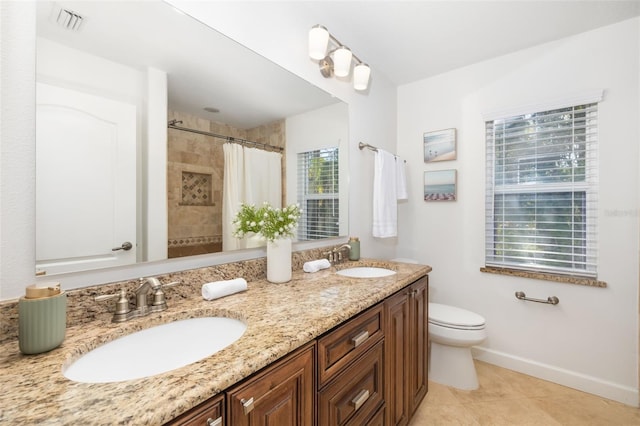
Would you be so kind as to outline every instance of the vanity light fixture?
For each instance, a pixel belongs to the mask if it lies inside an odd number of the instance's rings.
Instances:
[[[367,89],[370,76],[370,69],[369,65],[361,61],[357,56],[353,54],[349,48],[341,43],[333,36],[329,32],[324,26],[316,25],[309,32],[309,55],[311,58],[319,61],[320,71],[323,76],[327,78],[335,75],[337,77],[348,77],[351,70],[352,59],[356,61],[353,78],[354,89],[362,91]],[[333,48],[328,51],[330,44],[334,44]]]

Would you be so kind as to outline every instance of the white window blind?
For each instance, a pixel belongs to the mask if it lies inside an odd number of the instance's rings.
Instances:
[[[311,240],[339,236],[339,180],[338,147],[333,147],[300,153],[297,160],[298,192],[298,202],[303,210],[298,229],[298,240]]]
[[[594,277],[597,273],[597,103],[582,105],[529,114],[524,114],[486,122],[486,162],[487,166],[485,260],[487,266]]]

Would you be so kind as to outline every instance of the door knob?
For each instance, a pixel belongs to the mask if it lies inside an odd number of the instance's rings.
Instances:
[[[126,241],[119,247],[113,248],[112,251],[116,251],[121,250],[127,251],[130,250],[133,246],[131,242]]]

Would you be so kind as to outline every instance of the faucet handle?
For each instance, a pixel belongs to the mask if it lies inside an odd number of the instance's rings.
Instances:
[[[171,282],[164,284],[161,285],[162,288],[166,288],[175,286],[181,283],[180,281],[174,281],[172,282]]]
[[[129,306],[129,302],[126,296],[126,291],[122,288],[118,293],[103,295],[101,295],[94,297],[94,300],[98,302],[118,298],[116,304],[116,308],[114,314],[114,322],[120,322],[125,320],[126,316],[131,310]]]
[[[165,294],[163,290],[165,288],[172,287],[181,283],[178,281],[174,281],[166,284],[162,284],[154,291],[153,295],[153,299],[152,306],[156,307],[160,307],[164,309],[166,308],[166,303]]]

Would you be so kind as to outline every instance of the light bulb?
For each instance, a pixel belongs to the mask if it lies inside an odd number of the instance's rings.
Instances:
[[[352,53],[349,48],[345,46],[340,46],[334,53],[334,74],[339,77],[344,77],[348,76],[350,71],[351,65]]]
[[[315,25],[309,32],[309,41],[308,39],[309,56],[314,59],[319,60],[323,59],[326,55],[326,52],[329,39],[329,34],[328,30],[324,27],[319,25]]]
[[[359,63],[354,69],[354,90],[366,90],[368,83],[371,71],[369,66],[365,63]]]

